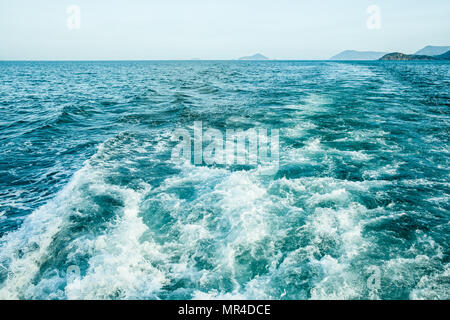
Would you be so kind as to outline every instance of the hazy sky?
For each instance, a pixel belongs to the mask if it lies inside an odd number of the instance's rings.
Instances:
[[[39,60],[72,59],[76,60],[147,59],[232,59],[258,52],[275,59],[325,59],[345,49],[384,51],[414,52],[426,45],[450,45],[450,0],[315,0],[157,0],[0,0],[0,59]],[[366,9],[371,5],[377,5],[381,11],[381,29],[371,29],[367,27],[368,14]],[[70,30],[67,21],[72,16],[66,12],[69,5],[77,5],[80,9],[80,28]]]

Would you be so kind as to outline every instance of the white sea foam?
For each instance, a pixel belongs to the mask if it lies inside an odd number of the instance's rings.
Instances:
[[[0,298],[7,299],[14,299],[21,298],[33,278],[39,270],[40,265],[47,254],[52,241],[52,237],[61,229],[67,216],[67,208],[66,204],[77,198],[82,196],[76,188],[79,182],[85,175],[84,169],[75,174],[70,183],[61,191],[57,197],[45,205],[28,216],[24,221],[20,229],[14,232],[8,234],[2,238],[0,254],[0,262],[8,266],[8,277],[2,284],[0,288]],[[20,257],[19,252],[24,252],[24,255]],[[83,201],[80,197],[79,201]]]
[[[111,227],[107,233],[90,242],[78,243],[77,252],[89,252],[93,255],[89,260],[89,267],[83,277],[68,284],[65,290],[68,299],[96,299],[101,298],[106,299],[110,298],[135,299],[144,297],[149,298],[156,298],[155,293],[159,291],[166,281],[164,273],[154,267],[148,259],[155,257],[160,258],[164,256],[157,244],[150,242],[141,243],[140,238],[148,228],[139,216],[139,204],[143,194],[130,190],[123,190],[125,202],[123,214]]]
[[[158,250],[150,243],[140,244],[139,239],[147,228],[138,215],[140,199],[149,188],[145,185],[138,191],[108,184],[104,179],[107,175],[106,168],[112,164],[112,169],[116,168],[112,162],[104,168],[97,164],[93,167],[91,162],[97,162],[104,157],[111,157],[111,149],[105,149],[105,143],[117,143],[110,140],[99,146],[97,153],[91,160],[87,161],[82,169],[75,173],[72,179],[55,198],[28,216],[18,230],[8,234],[2,239],[0,255],[0,261],[8,267],[8,277],[0,286],[0,298],[40,298],[45,290],[56,286],[64,275],[43,279],[34,286],[32,281],[38,274],[43,263],[51,256],[58,252],[50,252],[58,248],[51,248],[56,235],[70,226],[69,218],[83,207],[82,203],[88,201],[86,191],[100,195],[116,194],[123,199],[124,205],[120,215],[110,226],[108,233],[97,238],[82,237],[74,240],[70,245],[73,250],[68,259],[82,253],[92,255],[85,276],[81,279],[74,279],[68,282],[64,294],[55,292],[53,298],[109,298],[122,295],[135,298],[144,293],[150,297],[164,282],[164,275],[158,276],[158,272],[145,259],[144,255]],[[143,282],[144,275],[147,279]]]
[[[262,167],[255,166],[238,171],[237,166],[219,167],[169,162],[171,130],[149,129],[148,135],[141,131],[141,112],[127,120],[138,132],[124,132],[106,141],[53,199],[27,217],[19,229],[4,236],[0,241],[0,298],[95,299],[133,298],[160,299],[348,299],[398,297],[448,299],[449,268],[446,264],[445,231],[449,226],[439,220],[446,215],[448,177],[444,170],[440,180],[418,175],[418,179],[401,179],[399,173],[414,174],[409,168],[405,153],[397,157],[412,140],[402,145],[397,121],[392,127],[388,107],[377,114],[371,104],[391,99],[389,107],[414,117],[419,115],[418,108],[407,108],[393,93],[408,86],[389,78],[374,81],[378,67],[356,64],[325,63],[326,73],[309,64],[297,70],[320,71],[298,82],[306,87],[289,106],[262,107],[251,117],[235,116],[225,119],[219,113],[218,123],[224,122],[230,127],[254,127],[262,124],[281,123],[280,175],[264,176]],[[416,209],[398,188],[420,190],[424,187],[435,190],[424,199],[438,213],[429,225],[422,227],[428,212]],[[179,124],[208,109],[195,105],[169,108],[175,123]],[[447,152],[433,129],[422,141],[431,145],[430,154],[434,157]],[[367,267],[379,268],[382,290],[368,288]],[[7,191],[14,199],[3,200],[0,204],[25,210],[18,199],[27,196],[21,191],[14,193]],[[318,94],[317,78],[336,85],[341,92],[327,85],[330,92]],[[360,130],[354,121],[363,121],[369,115],[372,122]],[[180,78],[178,83],[186,89],[197,88],[193,80],[184,86]],[[277,101],[288,101],[296,96],[295,90]],[[357,96],[359,84],[369,96]],[[214,112],[203,116],[213,118],[221,108],[213,108]],[[174,91],[169,88],[158,90],[164,104],[164,91]],[[446,170],[444,160],[433,168]],[[366,103],[367,114],[357,117]],[[440,231],[415,232],[414,228]],[[180,92],[177,102],[187,102]],[[130,99],[111,99],[125,104]],[[24,152],[34,146],[19,146]],[[250,154],[240,147],[243,157]],[[9,172],[17,177],[17,170]],[[65,168],[55,168],[54,173]]]

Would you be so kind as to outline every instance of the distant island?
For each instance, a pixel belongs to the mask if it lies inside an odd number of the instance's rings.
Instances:
[[[423,55],[410,55],[396,52],[394,53],[387,54],[379,59],[381,61],[416,61],[423,60],[421,61],[428,60],[437,60],[437,59],[431,56]]]
[[[251,56],[247,56],[239,58],[238,60],[270,60],[269,58],[259,53],[258,53],[256,54],[255,54]]]
[[[419,61],[442,60],[450,60],[450,46],[427,46],[422,49],[418,51],[414,54],[406,54],[397,52],[388,54],[380,58],[379,60],[384,61]]]
[[[384,56],[385,55],[389,53],[387,52],[364,51],[349,50],[346,50],[330,58],[330,60],[377,60]]]
[[[450,50],[445,53],[440,55],[435,56],[435,58],[440,59],[446,60],[450,60]]]
[[[418,51],[414,54],[406,54],[398,52],[388,53],[389,52],[366,51],[347,50],[340,53],[330,58],[330,60],[341,61],[348,60],[346,61],[369,60],[392,61],[419,61],[442,60],[450,60],[450,46],[427,46],[422,49]]]
[[[386,55],[379,59],[381,61],[420,61],[441,60],[450,60],[450,50],[443,54],[434,56],[422,55],[416,55],[418,54],[411,55],[400,53],[391,53]]]
[[[450,50],[450,46],[427,46],[413,54],[416,55],[436,56],[441,55],[445,53]]]

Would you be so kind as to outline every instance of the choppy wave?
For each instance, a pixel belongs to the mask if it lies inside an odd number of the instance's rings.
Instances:
[[[0,298],[29,299],[449,299],[450,295],[448,253],[449,209],[448,104],[443,103],[448,95],[449,63],[408,64],[271,62],[260,64],[230,62],[97,63],[1,63],[0,68],[7,70],[15,82],[8,82],[4,71],[0,76],[1,106],[16,105],[4,119],[6,129],[1,131],[0,168],[2,172],[0,199]],[[192,129],[193,122],[202,120],[205,126],[219,129],[263,127],[280,129],[280,165],[276,175],[263,175],[259,166],[233,167],[172,162],[171,132],[176,128]],[[35,127],[31,133],[18,119],[26,111]],[[38,97],[12,102],[24,92],[39,92]],[[54,84],[53,92],[45,91],[49,82]]]

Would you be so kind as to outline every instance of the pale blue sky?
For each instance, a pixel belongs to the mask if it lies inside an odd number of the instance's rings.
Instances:
[[[384,51],[414,52],[426,45],[450,45],[450,0],[419,1],[415,0],[315,0],[221,0],[158,0],[0,0],[0,60],[18,59],[23,60],[57,60],[61,59],[86,60],[143,59],[232,59],[258,52],[275,59],[325,59],[345,49]],[[81,28],[77,30],[68,30],[66,9],[71,3],[81,7]],[[368,16],[366,12],[368,5],[378,5],[381,10],[381,30],[369,30],[366,25]]]

